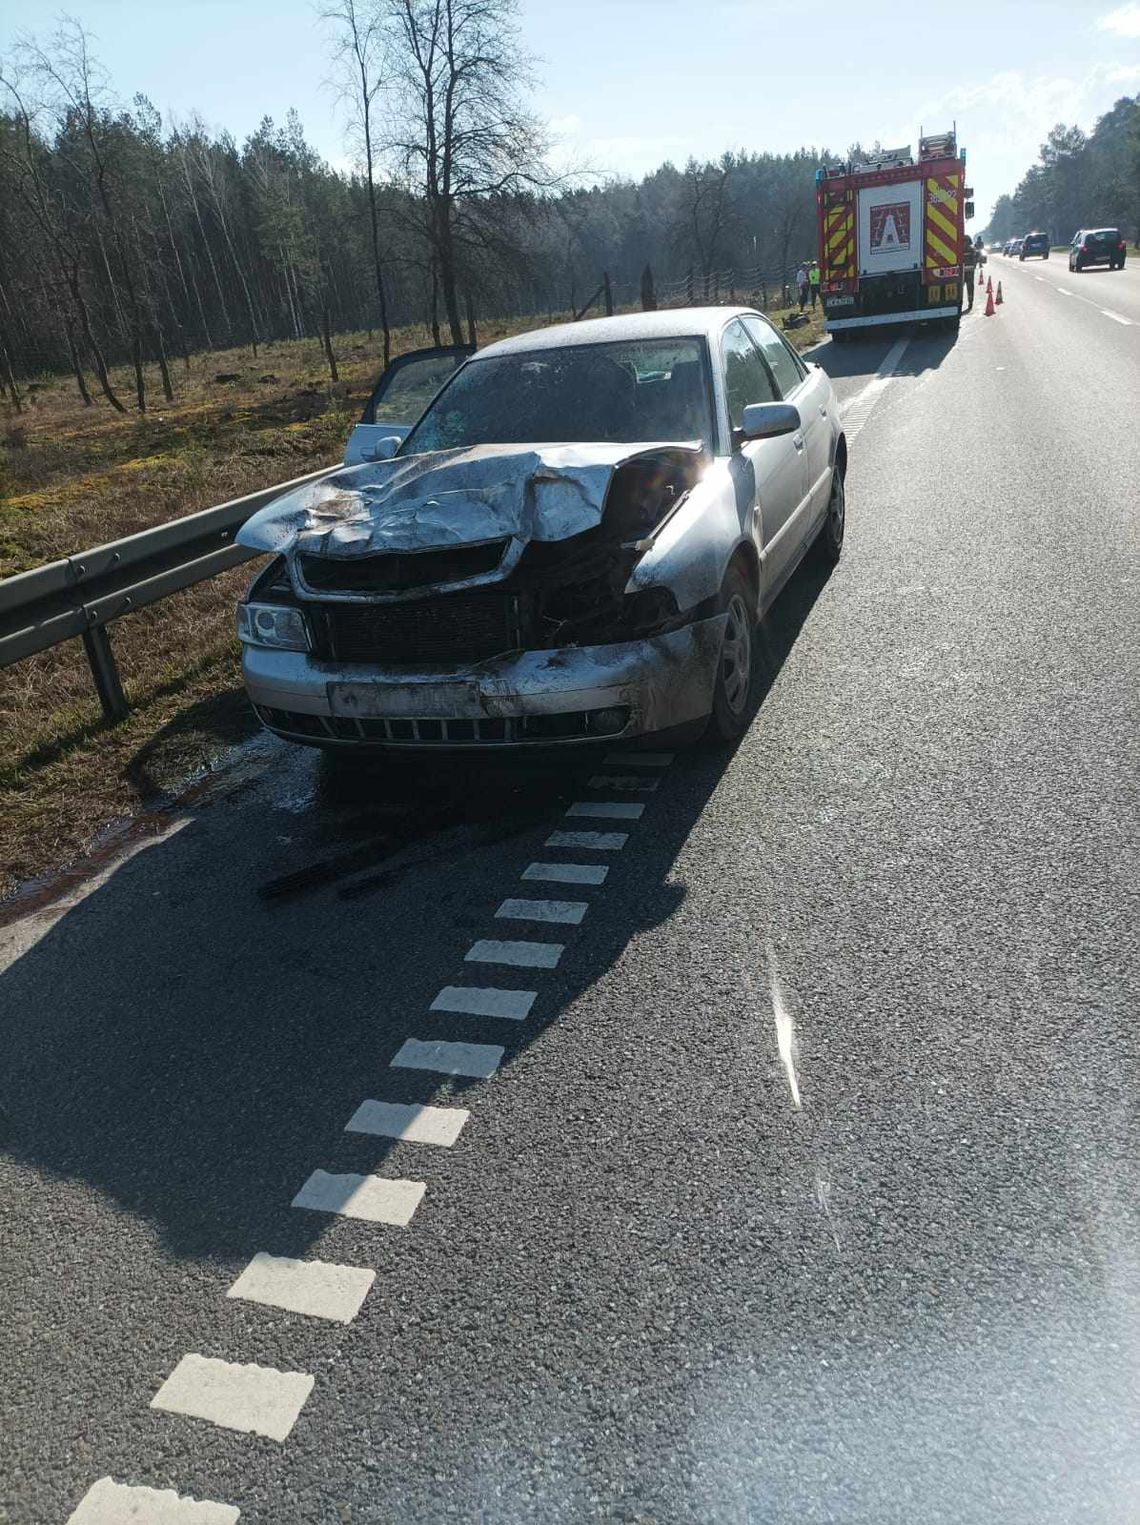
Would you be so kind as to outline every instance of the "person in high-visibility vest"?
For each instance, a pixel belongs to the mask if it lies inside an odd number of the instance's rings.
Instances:
[[[967,239],[963,252],[963,275],[966,295],[968,300],[967,311],[971,310],[974,302],[975,273],[978,261],[978,252],[973,243]]]
[[[811,304],[812,309],[815,310],[820,294],[821,273],[817,261],[813,260],[808,273],[809,277]]]

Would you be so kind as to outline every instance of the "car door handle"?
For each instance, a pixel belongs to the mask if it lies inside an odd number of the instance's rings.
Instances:
[[[804,450],[804,440],[802,434],[795,434],[792,438],[792,442],[798,452]]]
[[[826,418],[828,415],[828,410],[826,406],[821,404],[818,410],[821,417]]]

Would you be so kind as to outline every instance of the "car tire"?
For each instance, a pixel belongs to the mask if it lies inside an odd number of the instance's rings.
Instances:
[[[842,553],[845,530],[846,507],[844,478],[838,468],[833,466],[831,487],[825,519],[810,548],[810,556],[818,568],[829,569],[837,565]]]
[[[1026,256],[1023,252],[1019,257],[1019,262],[1025,262]]]
[[[741,566],[733,563],[726,574],[720,597],[720,611],[728,617],[714,684],[713,703],[707,735],[713,741],[732,743],[745,733],[752,719],[759,669],[756,646],[756,599],[754,591]]]
[[[1047,262],[1050,256],[1048,251],[1044,253],[1043,258]]]

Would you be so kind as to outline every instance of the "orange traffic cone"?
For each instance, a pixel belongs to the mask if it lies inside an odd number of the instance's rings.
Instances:
[[[995,299],[995,305],[1002,305],[1003,301],[1002,291],[1000,279],[999,278]]]
[[[992,295],[993,289],[992,276],[987,279],[987,295]]]
[[[995,315],[996,310],[992,288],[987,290],[987,300],[984,315],[989,316]]]

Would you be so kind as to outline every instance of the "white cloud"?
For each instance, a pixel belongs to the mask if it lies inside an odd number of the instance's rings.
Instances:
[[[1096,117],[1112,105],[1113,91],[1126,80],[1112,77],[1112,67],[1099,63],[1080,76],[1047,75],[1029,76],[1015,70],[1001,72],[977,84],[960,86],[922,107],[921,120],[928,124],[957,121],[959,140],[968,149],[968,179],[975,189],[979,228],[985,225],[997,195],[1012,191],[1035,160],[1050,129],[1059,122],[1079,124],[1089,131]]]
[[[1110,84],[1119,85],[1140,84],[1140,64],[1114,67],[1107,69],[1104,78]]]
[[[1126,3],[1099,19],[1097,25],[1100,30],[1112,32],[1123,37],[1140,39],[1140,3]]]

